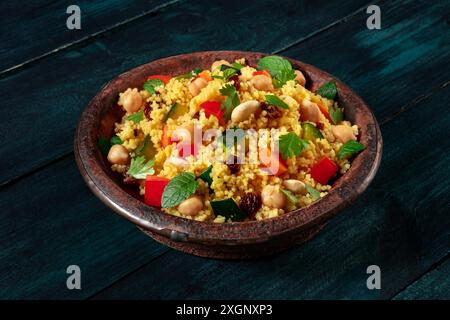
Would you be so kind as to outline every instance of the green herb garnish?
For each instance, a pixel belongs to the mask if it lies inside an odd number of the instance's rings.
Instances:
[[[342,146],[338,153],[338,158],[341,159],[347,158],[353,156],[353,155],[358,153],[365,149],[364,145],[358,142],[353,140],[349,140]]]
[[[215,215],[218,216],[223,216],[227,219],[231,219],[233,221],[238,221],[243,220],[246,216],[245,212],[241,211],[236,203],[233,199],[229,198],[228,199],[211,201],[210,203]]]
[[[172,179],[170,181],[163,191],[162,200],[162,208],[168,208],[176,206],[194,194],[197,189],[199,185],[195,178],[195,174],[188,172],[184,172],[179,174]]]
[[[280,191],[286,196],[288,200],[294,204],[298,203],[297,202],[297,198],[293,195],[291,191],[280,188]]]
[[[338,124],[339,122],[343,121],[344,117],[343,111],[342,109],[337,107],[331,106],[329,109],[330,118],[334,124]]]
[[[228,81],[233,75],[237,74],[237,70],[233,68],[229,68],[224,71],[223,72],[223,77],[225,81]]]
[[[308,184],[305,184],[305,187],[309,194],[312,196],[313,200],[316,200],[320,198],[321,197],[320,192]]]
[[[210,165],[205,171],[201,173],[199,177],[210,186],[211,186],[212,182],[212,177],[211,179],[210,174],[212,170],[212,165]]]
[[[203,71],[201,68],[195,68],[195,69],[185,74],[180,75],[175,78],[177,79],[190,79],[197,76],[197,75]]]
[[[143,120],[143,115],[144,117],[143,111],[141,111],[136,113],[135,113],[127,117],[126,119],[135,122],[133,123],[138,123]]]
[[[116,134],[116,136],[111,137],[110,141],[111,145],[120,144],[124,143],[123,142],[120,138],[120,136],[119,138]]]
[[[99,137],[98,141],[98,145],[100,150],[103,155],[107,156],[110,148],[111,148],[111,144],[109,140],[103,137]]]
[[[220,93],[225,96],[227,97],[223,103],[222,104],[222,105],[224,109],[224,117],[226,120],[230,120],[232,111],[234,110],[234,108],[240,104],[240,100],[236,90],[234,86],[230,84],[226,84],[223,88],[220,89]]]
[[[243,67],[244,66],[239,63],[235,62],[233,63],[232,63],[231,67],[237,70],[241,70]]]
[[[333,100],[336,98],[337,92],[337,88],[335,83],[331,81],[324,84],[318,89],[316,93],[323,97],[324,97],[328,99]]]
[[[137,156],[139,157],[132,158],[129,170],[128,169],[127,174],[137,179],[145,179],[147,175],[151,175],[155,172],[153,168],[154,162],[154,160],[150,160],[146,162],[146,158],[143,156]]]
[[[152,94],[155,94],[156,92],[155,88],[159,86],[164,86],[165,84],[162,80],[158,79],[150,79],[144,83],[143,88],[147,91]]]
[[[212,75],[211,77],[216,79],[220,79],[222,80],[225,78],[222,76],[216,75]]]
[[[267,70],[273,78],[274,87],[278,88],[282,87],[287,81],[295,79],[295,74],[292,66],[289,61],[281,57],[277,56],[268,56],[260,59],[257,64],[257,70]]]
[[[280,136],[279,141],[279,149],[281,154],[284,159],[286,159],[293,156],[297,156],[301,154],[302,151],[308,147],[309,143],[309,142],[298,137],[294,132],[291,132]]]
[[[265,98],[266,102],[272,105],[274,105],[280,108],[285,109],[289,109],[289,106],[283,101],[279,98],[274,95],[266,95]]]

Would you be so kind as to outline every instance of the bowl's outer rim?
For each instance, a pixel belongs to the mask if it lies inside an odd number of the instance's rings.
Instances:
[[[94,126],[99,126],[87,115],[100,101],[105,90],[129,74],[151,68],[153,63],[164,63],[173,59],[187,59],[207,55],[223,56],[229,54],[239,57],[246,57],[250,55],[257,57],[269,55],[264,53],[241,51],[203,51],[186,54],[182,54],[156,60],[143,64],[128,71],[107,82],[90,102],[83,112],[75,132],[74,140],[74,152],[77,164],[84,179],[88,186],[100,200],[115,212],[139,226],[178,241],[197,242],[212,245],[218,244],[233,245],[264,242],[280,236],[322,224],[351,203],[365,190],[373,179],[379,167],[381,160],[383,143],[380,128],[373,113],[364,101],[344,83],[335,77],[311,65],[286,57],[292,63],[299,66],[309,74],[316,74],[326,79],[335,81],[341,94],[348,95],[355,105],[359,106],[364,110],[356,113],[368,120],[367,129],[374,132],[371,141],[363,141],[367,136],[361,135],[361,141],[366,142],[366,149],[355,158],[349,171],[338,180],[338,186],[333,188],[326,196],[310,205],[287,213],[281,216],[258,221],[252,221],[225,223],[213,223],[197,221],[167,214],[155,208],[148,206],[130,195],[114,182],[105,174],[101,177],[95,173],[103,170],[97,161],[86,161],[86,153],[95,158],[95,151],[87,149],[86,136],[81,133],[87,128],[92,130]],[[355,175],[363,165],[366,166],[366,175],[362,176]],[[359,180],[358,187],[351,186],[352,180]],[[109,180],[109,184],[105,185],[104,177]],[[146,218],[142,212],[148,213]]]

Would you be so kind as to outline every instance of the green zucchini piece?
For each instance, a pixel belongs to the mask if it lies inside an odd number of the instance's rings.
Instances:
[[[311,123],[306,122],[302,124],[303,132],[303,137],[304,139],[313,141],[317,138],[323,138],[323,136],[319,129]]]
[[[211,206],[216,216],[224,216],[227,220],[230,219],[233,221],[240,221],[246,218],[246,216],[245,212],[241,211],[236,203],[233,199],[229,198],[228,199],[211,201]]]

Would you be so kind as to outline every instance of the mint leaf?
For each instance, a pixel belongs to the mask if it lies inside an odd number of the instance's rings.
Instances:
[[[308,147],[309,143],[308,141],[299,138],[294,132],[291,132],[280,136],[279,141],[279,149],[281,154],[284,159],[286,159],[293,156],[297,156],[301,154],[302,151]]]
[[[320,197],[320,192],[308,184],[305,184],[305,187],[309,194],[312,196],[313,200],[316,200],[320,198],[321,196]]]
[[[137,156],[139,157],[132,158],[130,166],[128,172],[127,170],[127,174],[137,179],[145,179],[147,175],[153,175],[154,173],[153,164],[154,166],[154,160],[149,160],[147,163],[144,156]]]
[[[156,92],[155,88],[159,86],[163,86],[165,85],[163,81],[159,79],[152,79],[147,81],[146,81],[143,86],[145,90],[152,94],[155,94]]]
[[[111,148],[111,144],[109,140],[103,137],[99,137],[98,141],[98,145],[100,150],[103,155],[107,156],[110,148]]]
[[[134,122],[135,123],[139,123],[142,119],[143,121],[143,111],[142,111],[135,113],[127,117],[126,119]]]
[[[227,219],[231,219],[233,221],[238,221],[243,220],[246,216],[245,212],[241,211],[236,203],[233,199],[229,198],[228,199],[211,201],[210,203],[212,208],[215,215],[218,216],[218,215],[223,216]]]
[[[342,121],[343,121],[344,117],[343,111],[342,109],[337,107],[331,106],[329,109],[329,114],[332,121],[335,125]]]
[[[183,201],[187,199],[194,194],[197,189],[199,184],[195,179],[195,174],[188,172],[184,172],[179,174],[172,179],[170,181],[163,191],[162,200],[162,207],[165,208],[175,207]]]
[[[212,186],[211,185],[213,181],[211,177],[210,176],[211,170],[212,172],[212,165],[210,165],[205,171],[201,173],[199,177],[210,186]]]
[[[295,79],[295,74],[292,66],[289,61],[281,57],[277,56],[267,56],[260,59],[257,64],[257,70],[267,70],[271,75],[273,79],[274,86],[278,88],[282,87],[287,81]]]
[[[231,119],[231,114],[235,107],[239,105],[240,104],[240,100],[236,90],[234,86],[230,84],[228,84],[224,86],[224,87],[220,89],[220,93],[225,96],[227,97],[223,103],[222,104],[222,105],[224,109],[224,119],[229,120]]]
[[[229,68],[223,71],[223,77],[225,81],[228,81],[233,75],[237,74],[237,70],[233,68]]]
[[[341,159],[347,158],[352,156],[352,155],[356,154],[365,149],[364,145],[358,142],[353,140],[349,140],[342,146],[338,153],[338,158]]]
[[[337,88],[335,83],[331,81],[324,84],[318,89],[316,93],[323,97],[324,97],[328,99],[333,100],[336,98],[337,92]]]
[[[282,189],[280,187],[280,191],[286,196],[288,200],[294,204],[298,203],[297,202],[297,198],[288,190]]]
[[[289,106],[283,101],[279,98],[274,95],[266,95],[265,98],[266,102],[268,103],[276,106],[283,109],[289,109]]]
[[[120,144],[124,143],[123,142],[120,138],[120,136],[119,138],[116,134],[116,136],[113,136],[110,140],[111,145]]]

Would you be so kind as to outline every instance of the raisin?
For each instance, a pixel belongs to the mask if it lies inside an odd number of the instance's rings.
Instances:
[[[240,164],[238,163],[238,159],[235,155],[232,160],[231,158],[228,162],[227,160],[227,165],[231,173],[234,174],[238,173],[240,170]]]
[[[145,117],[149,120],[151,120],[151,116],[150,116],[152,109],[151,105],[150,104],[146,104],[144,108],[144,113]]]
[[[239,78],[237,74],[236,74],[229,78],[231,79],[228,80],[232,81],[230,80],[234,81],[233,86],[234,86],[237,92],[240,88],[240,83]]]
[[[267,116],[272,119],[281,117],[282,113],[282,112],[277,106],[270,104],[264,103],[266,102],[261,102],[261,109],[266,111],[267,112]]]
[[[254,214],[258,211],[261,206],[261,199],[260,195],[257,194],[252,192],[253,193],[247,193],[241,198],[240,205],[240,209],[246,213],[250,216]]]

